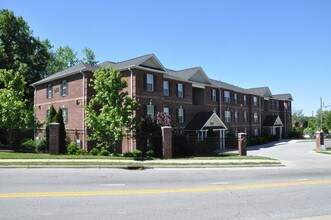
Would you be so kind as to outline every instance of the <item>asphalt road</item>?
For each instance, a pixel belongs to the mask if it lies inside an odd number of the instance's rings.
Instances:
[[[294,143],[290,143],[257,149],[250,149],[249,154],[269,156],[285,162],[287,166],[275,168],[235,168],[205,169],[165,169],[137,170],[103,169],[0,169],[0,219],[122,219],[270,219],[298,219],[315,216],[322,216],[322,219],[331,219],[331,155],[320,155],[312,152],[313,142]]]

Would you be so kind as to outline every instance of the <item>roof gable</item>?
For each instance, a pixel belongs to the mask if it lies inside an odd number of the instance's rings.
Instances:
[[[282,127],[284,126],[279,116],[277,115],[268,115],[265,119],[262,126],[269,127],[277,126],[278,127]]]
[[[195,72],[193,72],[189,78],[190,82],[191,81],[207,84],[211,84],[211,83],[208,77],[205,73],[201,67],[199,67],[199,69]]]
[[[166,71],[165,67],[164,67],[161,63],[156,57],[153,53],[152,55],[148,57],[142,62],[138,64],[138,66],[146,68],[149,68],[162,71]]]
[[[197,131],[209,129],[209,128],[214,129],[223,129],[227,130],[227,128],[221,120],[217,115],[216,113],[212,112],[198,112],[194,117],[188,124],[185,129],[186,130],[193,131]]]

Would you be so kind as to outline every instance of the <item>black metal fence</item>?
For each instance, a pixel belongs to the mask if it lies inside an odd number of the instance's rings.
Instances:
[[[34,129],[0,129],[0,148],[3,149],[16,150],[16,151],[20,149],[22,143],[27,140],[30,139],[34,139]]]

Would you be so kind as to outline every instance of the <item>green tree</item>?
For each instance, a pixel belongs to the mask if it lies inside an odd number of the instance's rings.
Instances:
[[[87,106],[87,125],[91,130],[92,133],[89,136],[89,140],[93,140],[97,142],[98,149],[111,147],[115,150],[116,143],[124,137],[128,129],[136,129],[137,121],[133,116],[138,107],[137,102],[129,96],[124,90],[127,86],[126,81],[121,78],[121,72],[110,67],[102,67],[94,73],[94,83],[92,86],[96,93]]]
[[[47,118],[46,125],[46,149],[48,152],[49,148],[49,124],[55,122],[56,122],[57,118],[56,119],[57,113],[53,105],[52,104],[49,110],[49,114]]]
[[[60,107],[55,117],[56,118],[56,122],[60,124],[60,152],[63,154],[67,153],[66,152],[66,144],[67,146],[66,137],[66,133],[65,126],[63,118],[62,110]]]
[[[83,53],[85,57],[82,60],[83,63],[91,65],[95,65],[99,62],[95,60],[95,55],[93,51],[89,48],[84,47],[86,48],[83,49]]]
[[[73,66],[79,63],[79,61],[77,57],[77,52],[76,52],[71,48],[67,45],[68,46],[60,47],[56,50],[55,55],[53,55],[55,60],[54,61],[54,73],[61,71],[65,69]]]
[[[45,43],[38,38],[33,36],[28,24],[24,21],[22,17],[15,17],[14,13],[3,8],[0,12],[0,69],[12,70],[15,72],[19,72],[24,78],[28,85],[41,79],[45,74],[50,55],[46,46]],[[27,87],[24,95],[31,101],[33,100],[33,87]],[[4,87],[1,84],[0,87]]]
[[[1,69],[0,72],[0,84],[4,86],[0,90],[0,128],[7,130],[8,134],[8,138],[10,147],[14,144],[15,138],[12,133],[13,129],[17,129],[26,128],[29,123],[30,125],[33,121],[33,114],[28,110],[26,101],[24,99],[24,91],[26,83],[23,76],[18,73],[11,70],[5,70]]]

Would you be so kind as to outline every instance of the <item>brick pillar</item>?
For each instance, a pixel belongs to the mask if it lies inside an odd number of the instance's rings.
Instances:
[[[323,150],[324,146],[324,135],[322,131],[318,131],[317,133],[316,131],[316,150],[318,151]]]
[[[245,133],[239,133],[238,136],[238,152],[239,156],[246,156],[247,154],[247,134]]]
[[[49,126],[49,153],[52,155],[56,155],[60,154],[60,123],[50,123]]]
[[[171,159],[172,157],[172,127],[168,126],[163,126],[165,127],[161,127],[162,131],[162,153],[163,158],[167,159]]]

